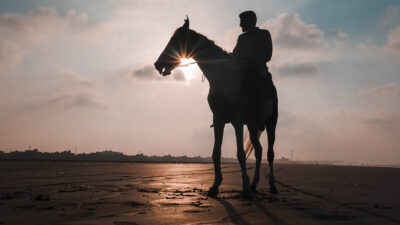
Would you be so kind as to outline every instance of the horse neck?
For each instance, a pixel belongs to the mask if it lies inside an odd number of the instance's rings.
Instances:
[[[205,40],[209,42],[204,45],[206,46],[200,46],[198,51],[193,54],[194,56],[193,58],[197,63],[202,72],[209,82],[210,86],[212,87],[217,85],[225,80],[226,81],[231,73],[227,70],[231,70],[234,66],[230,56],[219,47],[207,40]]]

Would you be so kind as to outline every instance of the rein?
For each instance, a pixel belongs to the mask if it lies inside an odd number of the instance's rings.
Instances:
[[[186,67],[193,64],[197,64],[197,62],[192,62],[190,63],[185,64],[181,65],[176,66],[178,67]]]
[[[176,66],[178,67],[186,67],[193,64],[197,64],[197,62],[192,62],[190,63],[185,64],[181,65]],[[202,77],[201,81],[204,82],[205,81],[205,77],[203,73],[202,76]]]
[[[199,62],[201,63],[215,63],[227,61],[232,60],[230,59],[216,59],[212,60],[203,60]],[[186,67],[193,64],[197,64],[197,62],[191,62],[186,64],[180,65],[176,66],[178,67]]]

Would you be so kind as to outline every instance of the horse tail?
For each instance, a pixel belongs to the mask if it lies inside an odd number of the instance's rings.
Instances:
[[[250,137],[248,129],[247,129],[244,136],[244,143],[246,143],[244,147],[244,149],[246,156],[246,160],[249,157],[254,148],[250,139]],[[258,131],[258,137],[259,139],[262,133],[262,131]]]

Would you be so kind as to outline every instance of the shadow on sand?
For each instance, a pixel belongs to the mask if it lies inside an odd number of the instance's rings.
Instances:
[[[216,198],[216,200],[220,202],[225,208],[229,215],[229,218],[233,224],[239,225],[243,224],[244,225],[249,225],[249,223],[245,221],[230,203],[225,200],[220,198]]]
[[[229,218],[233,224],[240,225],[238,224],[243,224],[245,225],[250,224],[241,217],[241,216],[229,202],[225,200],[220,198],[216,198],[216,200],[222,204],[228,213],[229,214]],[[272,224],[279,225],[290,225],[280,218],[275,215],[269,211],[265,205],[256,200],[250,200],[255,206],[269,218],[272,223]],[[246,214],[246,212],[245,212],[241,214]]]
[[[275,215],[269,211],[267,207],[259,202],[258,200],[252,200],[252,203],[261,211],[274,223],[272,224],[281,225],[290,225],[284,221],[280,218]]]

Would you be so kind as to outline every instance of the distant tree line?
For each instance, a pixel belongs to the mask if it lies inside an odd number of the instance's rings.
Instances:
[[[212,162],[212,157],[189,157],[185,155],[181,156],[172,156],[170,155],[160,156],[152,155],[154,156],[149,156],[142,154],[131,155],[129,156],[124,154],[120,152],[116,152],[109,150],[102,151],[100,152],[75,154],[70,150],[59,152],[41,152],[37,149],[32,149],[34,150],[16,151],[8,152],[0,151],[0,160],[9,160],[32,161],[100,161],[123,162],[148,162],[189,163],[208,163]],[[222,163],[236,163],[238,159],[232,158],[226,158],[222,157]]]

